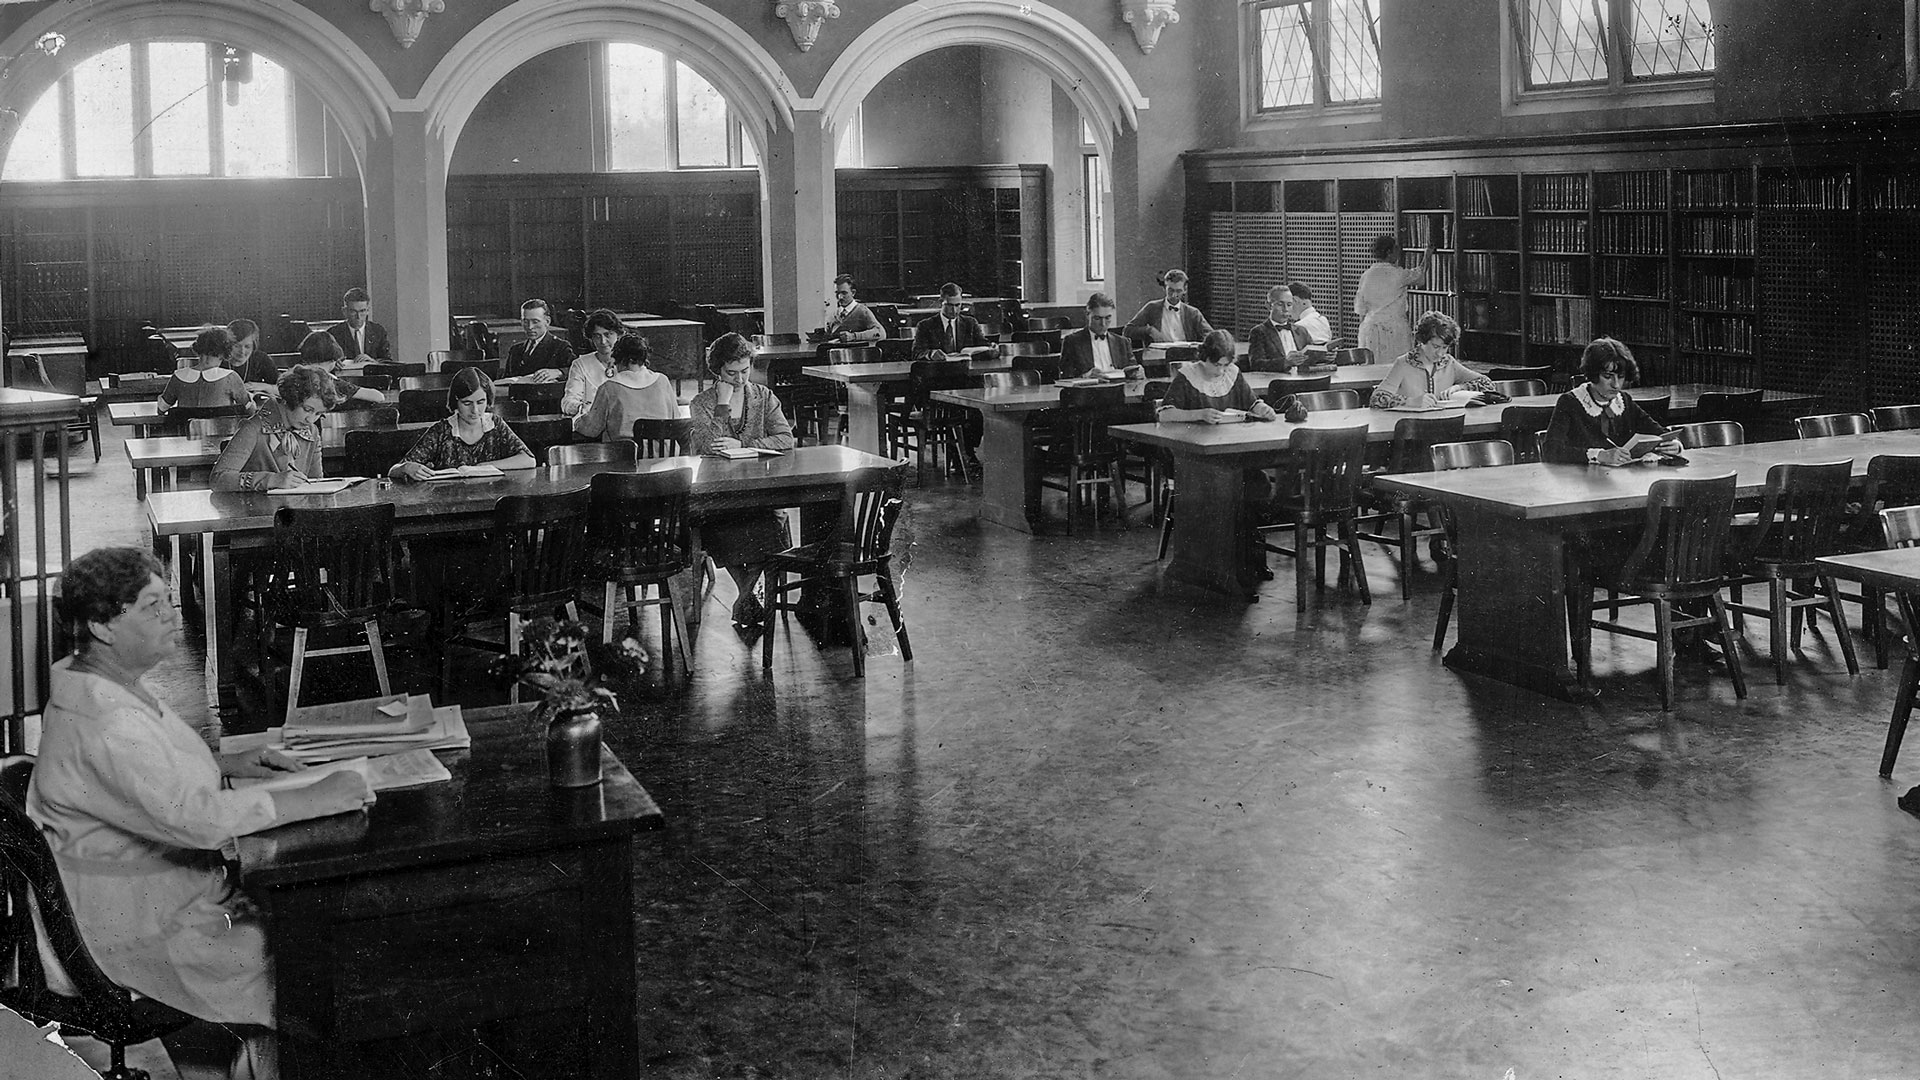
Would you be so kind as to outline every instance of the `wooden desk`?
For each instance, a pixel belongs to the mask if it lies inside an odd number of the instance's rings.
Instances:
[[[1879,769],[1879,776],[1890,777],[1908,724],[1920,684],[1920,643],[1911,638],[1912,628],[1917,627],[1915,597],[1920,594],[1920,548],[1907,548],[1824,557],[1815,560],[1821,568],[1837,577],[1857,581],[1871,589],[1892,592],[1896,597],[1904,624],[1909,630],[1907,653],[1893,705]]]
[[[911,380],[911,362],[886,361],[866,364],[842,364],[809,366],[801,369],[804,375],[844,384],[847,389],[849,444],[870,453],[884,455],[882,410],[894,387],[904,386]],[[1014,370],[1012,358],[993,356],[970,361],[970,370],[976,375],[1007,372]]]
[[[273,497],[257,493],[194,491],[154,492],[147,500],[147,513],[155,536],[198,537],[201,547],[203,629],[207,646],[206,671],[210,705],[217,713],[230,697],[234,679],[230,612],[233,599],[231,559],[233,551],[270,545],[273,516],[282,505],[332,507],[392,503],[396,512],[396,538],[480,531],[490,527],[495,501],[509,494],[542,494],[578,490],[597,472],[693,469],[692,506],[695,515],[724,509],[800,507],[802,541],[822,538],[835,524],[845,478],[859,467],[898,467],[898,463],[842,446],[801,447],[781,457],[732,460],[691,456],[646,460],[633,465],[600,465],[510,472],[502,479],[383,486],[368,481],[331,496]]]
[[[1684,467],[1634,466],[1614,469],[1592,466],[1533,464],[1376,478],[1375,486],[1448,503],[1459,517],[1457,642],[1446,658],[1448,665],[1568,700],[1589,701],[1595,692],[1577,682],[1571,667],[1565,608],[1564,552],[1570,539],[1590,530],[1639,524],[1650,486],[1663,478],[1699,478],[1735,473],[1738,498],[1753,499],[1763,491],[1767,470],[1776,463],[1852,460],[1855,477],[1863,477],[1874,454],[1920,454],[1920,432],[1900,431],[1812,440],[1783,441],[1686,451],[1690,464]]]
[[[283,1074],[289,1080],[312,1077],[400,1075],[405,1043],[428,1031],[457,1043],[462,1033],[483,1024],[506,1027],[507,1037],[488,1046],[514,1059],[520,1074],[626,1079],[639,1073],[633,897],[633,841],[637,831],[661,828],[661,810],[610,750],[603,749],[600,785],[561,791],[547,785],[543,730],[521,706],[474,710],[466,714],[473,747],[439,754],[454,776],[447,782],[385,792],[367,812],[293,824],[238,839],[240,885],[262,910],[274,960]]]

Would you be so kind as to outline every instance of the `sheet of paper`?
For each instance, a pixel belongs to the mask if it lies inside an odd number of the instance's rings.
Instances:
[[[271,489],[264,493],[273,496],[303,496],[335,494],[356,484],[365,478],[351,477],[318,480],[303,484]]]
[[[235,777],[230,781],[235,788],[256,788],[271,791],[289,791],[304,788],[317,783],[333,773],[344,771],[355,771],[367,779],[369,787],[375,791],[379,791],[369,767],[368,759],[363,756],[319,765],[310,765],[305,771],[284,773],[271,777]]]

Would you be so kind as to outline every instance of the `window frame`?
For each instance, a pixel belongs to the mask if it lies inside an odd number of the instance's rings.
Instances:
[[[1530,0],[1499,0],[1502,36],[1503,115],[1545,114],[1626,107],[1706,105],[1714,103],[1714,71],[1628,78],[1631,45],[1626,27],[1630,0],[1605,0],[1608,23],[1604,34],[1607,75],[1606,82],[1529,88],[1525,25],[1516,25],[1516,17]]]
[[[726,108],[725,131],[726,163],[687,165],[681,163],[678,70],[682,64],[713,85],[695,66],[673,52],[645,42],[618,41],[601,43],[594,51],[590,82],[591,97],[590,110],[595,136],[592,158],[595,171],[612,173],[700,172],[739,168],[759,168],[745,163],[745,148],[751,144],[742,127],[743,122],[732,102],[720,93]],[[667,105],[664,121],[667,166],[663,169],[618,169],[612,166],[613,146],[609,48],[615,45],[626,45],[653,51],[665,58],[664,101]]]
[[[1328,98],[1327,57],[1331,21],[1316,14],[1325,0],[1241,0],[1238,23],[1240,65],[1242,72],[1241,106],[1243,130],[1343,125],[1381,121],[1383,114],[1385,51],[1376,41],[1382,76],[1382,97],[1355,101],[1330,102]],[[1310,47],[1313,69],[1313,102],[1273,108],[1260,107],[1261,56],[1260,21],[1262,11],[1274,8],[1307,5],[1312,25]],[[1376,22],[1384,18],[1384,0],[1366,0],[1374,9]]]

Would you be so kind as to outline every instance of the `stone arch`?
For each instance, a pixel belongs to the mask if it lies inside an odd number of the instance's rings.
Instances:
[[[439,61],[416,99],[426,114],[427,126],[450,150],[485,95],[498,81],[525,61],[556,48],[585,41],[622,40],[662,48],[706,77],[737,111],[761,161],[766,159],[768,135],[777,127],[792,128],[795,90],[776,59],[723,14],[692,0],[653,0],[642,7],[627,0],[519,0],[482,21]]]
[[[95,0],[78,9],[72,4],[53,4],[36,14],[0,43],[0,57],[13,57],[0,74],[0,110],[0,136],[0,161],[4,161],[21,118],[63,74],[84,59],[109,48],[135,41],[185,37],[243,46],[273,59],[322,100],[339,125],[363,175],[369,151],[389,133],[397,98],[388,80],[363,50],[337,28],[293,0],[253,0],[244,6],[210,0],[172,0],[164,5],[145,0]],[[33,44],[48,31],[65,35],[65,44],[55,56],[46,56]]]
[[[1110,155],[1114,133],[1138,131],[1139,113],[1149,102],[1119,59],[1096,35],[1075,19],[1043,3],[1000,0],[943,0],[934,4],[908,4],[875,22],[840,54],[805,107],[818,109],[835,132],[856,107],[890,72],[915,57],[941,48],[969,45],[1006,48],[1033,61],[1062,87],[1092,124],[1102,153]]]

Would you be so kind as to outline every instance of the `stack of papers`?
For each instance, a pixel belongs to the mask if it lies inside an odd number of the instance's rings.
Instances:
[[[231,782],[235,788],[258,788],[270,791],[288,791],[307,787],[336,772],[353,771],[362,775],[373,792],[450,780],[451,773],[430,750],[421,749],[377,757],[360,757],[313,765],[303,771],[283,773],[272,777],[234,777]]]
[[[395,696],[301,708],[292,725],[259,733],[222,737],[221,753],[235,753],[263,747],[278,749],[308,764],[366,757],[379,762],[390,756],[402,756],[418,751],[467,749],[472,743],[459,705],[434,707],[428,695]],[[430,781],[416,778],[413,783]]]
[[[425,479],[429,481],[464,479],[495,478],[504,477],[504,472],[495,466],[482,464],[483,465],[470,465],[429,471]]]
[[[765,448],[747,447],[738,447],[718,450],[714,452],[717,456],[729,459],[750,459],[765,456],[780,456],[782,451]]]

